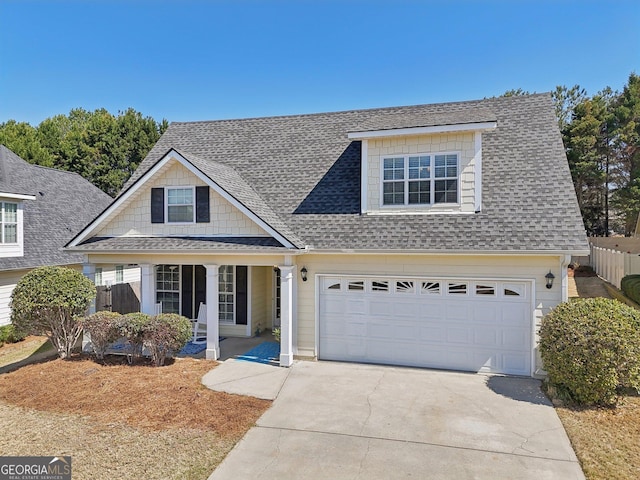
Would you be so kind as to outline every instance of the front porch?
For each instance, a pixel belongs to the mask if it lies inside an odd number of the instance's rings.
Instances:
[[[242,354],[239,350],[248,344],[236,343],[235,339],[247,341],[253,337],[258,344],[265,341],[261,334],[278,326],[281,331],[281,339],[279,360],[280,366],[289,366],[293,363],[294,313],[294,295],[296,279],[296,266],[290,265],[184,264],[174,263],[141,264],[141,312],[153,315],[160,311],[164,313],[178,313],[188,318],[196,319],[200,305],[216,305],[218,308],[206,308],[206,347],[204,355],[207,359],[219,360]],[[226,339],[221,344],[220,337]]]
[[[219,343],[220,347],[220,355],[217,360],[221,362],[232,359],[250,361],[247,354],[256,348],[268,344],[274,344],[278,343],[276,339],[272,334],[271,330],[265,330],[260,336],[246,337],[222,337]],[[193,354],[184,354],[178,355],[179,357],[206,358],[206,348],[200,352]],[[279,358],[274,362],[268,362],[269,364],[279,363]],[[255,359],[260,363],[268,363],[259,359]]]

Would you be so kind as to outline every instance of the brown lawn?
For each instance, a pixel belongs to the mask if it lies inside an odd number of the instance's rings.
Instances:
[[[103,365],[83,356],[68,361],[56,360],[30,365],[0,376],[0,450],[3,455],[72,455],[74,479],[148,478],[205,479],[228,452],[269,406],[269,401],[212,391],[201,385],[200,378],[217,363],[204,360],[180,359],[169,365],[157,368],[142,364],[133,366],[125,365],[121,357],[110,358]]]
[[[579,408],[557,407],[556,410],[566,430],[588,480],[635,480],[640,478],[640,397],[626,397],[616,409],[604,408]]]

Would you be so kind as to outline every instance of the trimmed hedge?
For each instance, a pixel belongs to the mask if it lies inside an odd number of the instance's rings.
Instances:
[[[69,358],[78,339],[82,332],[81,319],[85,314],[90,303],[95,297],[96,292],[94,283],[79,272],[70,268],[54,267],[40,267],[30,271],[19,280],[11,295],[11,320],[17,331],[38,335],[47,335],[61,358]]]
[[[621,283],[621,289],[626,296],[636,302],[640,304],[640,276],[638,273],[633,275],[628,275],[622,278]]]
[[[142,355],[142,351],[144,338],[144,330],[151,320],[152,316],[139,312],[133,312],[121,316],[118,325],[119,336],[123,337],[126,339],[128,347],[128,359],[131,364],[134,360]]]
[[[17,330],[13,324],[8,324],[0,327],[0,346],[6,343],[16,343],[22,341],[27,336],[26,333]]]
[[[172,355],[176,352],[183,348],[192,336],[192,328],[190,320],[183,316],[177,314],[165,313],[152,317],[148,323],[144,326],[143,333],[144,344],[149,350],[151,354],[152,360],[155,366],[163,366],[166,358]]]
[[[578,299],[556,306],[542,321],[540,332],[540,350],[545,369],[549,375],[548,380],[560,393],[576,403],[588,405],[612,405],[616,403],[618,393],[623,389],[640,389],[640,311],[615,300],[600,298]]]
[[[85,332],[89,334],[91,339],[91,344],[97,359],[100,360],[104,359],[105,352],[108,346],[120,337],[120,327],[122,315],[116,312],[106,311],[99,311],[89,316],[82,320],[82,326]]]

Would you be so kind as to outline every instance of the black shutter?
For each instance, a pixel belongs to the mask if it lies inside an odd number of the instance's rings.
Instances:
[[[151,188],[151,223],[164,223],[164,188]]]
[[[193,310],[193,265],[183,265],[181,275],[182,290],[181,307],[181,314],[187,318],[191,319],[196,318],[196,314]]]
[[[206,223],[210,222],[209,186],[196,186],[196,223]]]
[[[247,283],[248,277],[248,266],[236,266],[236,325],[247,325],[248,320],[247,315],[248,287]]]

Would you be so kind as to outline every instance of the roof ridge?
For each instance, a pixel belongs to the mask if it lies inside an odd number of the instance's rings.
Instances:
[[[304,118],[327,115],[354,113],[362,112],[387,111],[399,109],[461,105],[485,102],[493,99],[502,98],[520,98],[542,96],[548,95],[552,92],[541,92],[521,95],[484,97],[486,98],[458,101],[414,104],[408,105],[401,105],[386,107],[373,107],[369,108],[340,110],[320,112],[263,116],[245,117],[239,117],[223,119],[188,121],[172,121],[169,125],[182,125],[205,124],[233,122],[241,121],[298,118]]]

